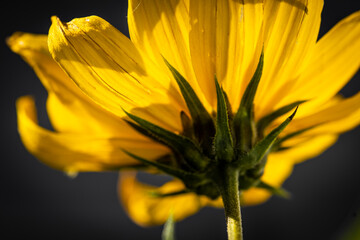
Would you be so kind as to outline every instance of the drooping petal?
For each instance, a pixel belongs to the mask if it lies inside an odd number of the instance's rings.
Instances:
[[[144,138],[130,129],[127,124],[119,118],[98,106],[80,90],[53,59],[48,50],[47,39],[47,35],[42,35],[23,33],[18,32],[12,35],[7,41],[8,44],[13,51],[21,56],[34,70],[40,79],[42,83],[48,92],[47,110],[51,123],[55,130],[66,133],[92,133],[113,136],[120,136],[132,138]]]
[[[304,110],[299,116],[316,111],[317,108],[325,103],[342,89],[345,85],[360,68],[360,59],[357,53],[360,53],[360,10],[342,20],[317,42],[314,52],[301,76],[296,80],[296,84],[291,87],[293,88],[288,89],[289,94],[284,98],[282,102],[287,102],[300,97],[304,99],[312,100],[302,106]]]
[[[257,95],[255,104],[257,117],[260,117],[277,107],[281,107],[287,104],[277,105],[282,95],[287,95],[293,93],[288,91],[291,80],[299,75],[304,68],[309,59],[313,54],[313,50],[315,46],[320,25],[320,17],[323,4],[323,0],[289,0],[285,1],[265,1],[265,5],[264,50],[264,68],[263,75]]]
[[[139,163],[127,155],[120,149],[126,149],[137,152],[144,157],[150,159],[154,159],[169,152],[165,147],[150,141],[144,141],[121,138],[110,138],[92,134],[66,133],[56,133],[40,127],[37,123],[36,111],[33,99],[29,95],[18,99],[17,103],[18,123],[18,128],[21,139],[27,150],[44,163],[54,168],[67,172],[72,173],[80,171],[96,171],[115,170],[123,166],[131,164],[137,164]]]
[[[85,102],[75,96],[68,100],[70,101],[65,101],[52,92],[49,92],[47,102],[47,113],[55,130],[62,133],[74,133],[84,134],[84,133],[104,136],[113,137],[119,137],[143,141],[146,138],[130,127],[126,122],[98,106],[93,103]]]
[[[54,92],[59,97],[65,100],[68,100],[68,94],[76,95],[81,99],[84,95],[79,94],[82,93],[71,80],[67,77],[65,73],[52,58],[48,50],[47,37],[46,35],[17,32],[7,39],[7,43],[13,52],[18,54],[32,67],[46,89],[48,91]],[[61,90],[67,89],[66,94]]]
[[[132,219],[136,223],[143,226],[159,225],[165,223],[171,213],[173,215],[175,222],[181,220],[188,216],[197,212],[200,208],[204,206],[206,202],[205,197],[200,197],[193,193],[188,193],[179,195],[163,197],[158,197],[154,196],[154,192],[163,194],[176,192],[179,191],[184,190],[184,186],[182,182],[178,180],[174,180],[167,183],[158,188],[154,186],[144,184],[137,181],[134,174],[124,173],[120,175],[118,187],[118,191],[123,205],[128,214]]]
[[[149,74],[150,70],[145,68],[143,62],[146,61],[129,39],[104,20],[95,16],[91,17],[76,19],[68,23],[63,23],[56,17],[52,18],[53,23],[49,32],[49,48],[52,55],[74,82],[89,96],[98,104],[119,117],[124,117],[123,109],[133,112],[155,123],[176,131],[181,128],[179,112],[183,109],[177,98],[173,97],[169,81],[160,71],[152,70],[159,74],[154,77]]]

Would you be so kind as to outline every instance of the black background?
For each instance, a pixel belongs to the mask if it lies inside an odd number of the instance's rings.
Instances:
[[[40,163],[24,149],[16,130],[15,99],[23,95],[30,94],[35,96],[39,107],[40,122],[48,127],[44,106],[46,93],[34,73],[20,57],[10,51],[5,44],[5,38],[16,31],[39,33],[47,33],[50,23],[50,15],[57,15],[64,21],[95,14],[103,17],[127,35],[126,1],[61,1],[55,2],[33,1],[25,2],[11,1],[1,7],[0,51],[1,61],[0,67],[1,91],[1,144],[0,179],[0,231],[2,236],[10,235],[12,239],[23,239],[33,237],[39,239],[160,239],[162,227],[142,228],[134,224],[127,216],[118,201],[116,190],[117,173],[84,173],[73,179]],[[360,159],[358,155],[360,135],[360,128],[350,132],[343,134],[335,145],[320,156],[296,167],[291,177],[285,182],[284,187],[292,193],[292,200],[286,200],[274,197],[265,204],[242,209],[246,240],[257,239],[341,239],[341,235],[360,213]],[[218,209],[206,208],[176,225],[177,236],[179,240],[192,239],[226,239],[226,230],[223,211]],[[359,1],[350,0],[344,1],[326,0],[324,9],[320,35],[322,35],[341,19],[360,8]],[[356,93],[360,88],[360,77],[358,73],[353,80],[342,92],[346,97]]]

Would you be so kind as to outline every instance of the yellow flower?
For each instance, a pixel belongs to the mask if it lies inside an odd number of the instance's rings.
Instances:
[[[257,141],[261,139],[285,121],[288,112],[296,105],[300,105],[295,118],[281,133],[272,151],[268,153],[264,173],[259,176],[268,187],[253,185],[242,189],[242,204],[258,204],[268,199],[291,173],[294,165],[321,153],[337,141],[338,135],[355,127],[360,123],[360,93],[346,99],[336,95],[359,69],[360,59],[356,53],[360,53],[360,10],[340,22],[321,39],[317,41],[323,0],[222,0],[168,0],[129,0],[128,19],[130,40],[104,20],[95,16],[77,19],[64,23],[54,16],[48,36],[23,33],[16,33],[8,39],[9,46],[32,66],[48,92],[47,109],[54,131],[47,130],[37,124],[34,101],[30,96],[21,97],[17,102],[19,131],[23,142],[28,150],[45,164],[70,174],[83,171],[104,171],[143,167],[143,163],[129,153],[141,158],[155,161],[172,153],[170,148],[142,134],[127,122],[131,116],[136,116],[176,134],[185,134],[184,122],[192,113],[175,78],[174,69],[185,78],[208,113],[216,115],[219,95],[214,79],[215,75],[228,99],[228,111],[235,114],[263,53],[263,66],[261,78],[253,104],[254,119],[259,131]],[[119,190],[123,204],[134,221],[141,225],[162,224],[172,211],[176,219],[181,219],[206,206],[221,206],[221,201],[191,192],[159,198],[148,193],[169,194],[184,190],[184,184],[176,178],[158,189],[138,182],[133,174],[125,174],[120,177]],[[273,112],[278,113],[280,108],[286,111],[262,126]]]

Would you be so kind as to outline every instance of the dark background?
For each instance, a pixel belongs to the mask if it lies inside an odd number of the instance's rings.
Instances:
[[[0,179],[0,231],[2,236],[10,235],[12,239],[23,239],[33,237],[39,239],[160,239],[162,227],[142,228],[134,224],[127,216],[118,201],[116,189],[117,173],[84,173],[73,179],[40,163],[24,149],[16,130],[15,99],[23,95],[30,94],[35,95],[39,106],[40,121],[48,126],[44,107],[46,93],[34,73],[20,57],[10,51],[5,44],[5,38],[16,31],[39,33],[47,33],[50,23],[50,15],[57,15],[64,21],[93,14],[101,16],[127,35],[126,1],[103,1],[61,1],[55,2],[33,1],[25,2],[11,1],[1,7],[0,53],[1,59],[0,69],[1,89],[1,144]],[[292,200],[286,200],[274,197],[265,204],[242,209],[246,240],[257,239],[341,239],[341,235],[360,213],[360,160],[358,155],[360,135],[360,127],[341,136],[338,142],[321,156],[297,166],[292,175],[283,186],[292,193]],[[218,209],[206,208],[176,225],[177,236],[179,240],[192,239],[226,239],[226,230],[223,211]],[[325,0],[321,36],[341,19],[360,8],[359,1],[349,0],[345,1]],[[360,77],[358,73],[350,84],[342,91],[345,96],[350,96],[360,90]]]

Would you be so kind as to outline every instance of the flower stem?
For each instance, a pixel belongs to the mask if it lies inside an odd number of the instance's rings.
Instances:
[[[217,184],[221,194],[224,206],[226,219],[227,221],[227,226],[228,240],[243,240],[242,231],[242,226],[241,215],[240,202],[239,179],[239,173],[237,169],[235,169],[229,165],[224,167],[224,168]]]

